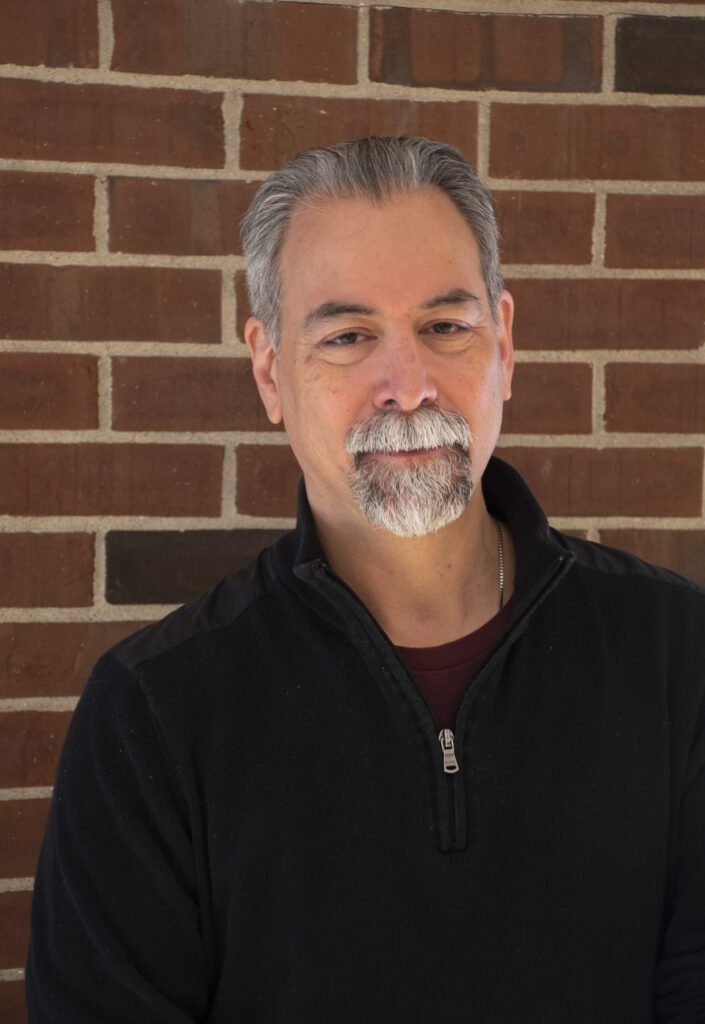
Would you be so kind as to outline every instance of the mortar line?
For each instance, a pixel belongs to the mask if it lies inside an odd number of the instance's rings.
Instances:
[[[370,12],[368,7],[359,3],[357,15],[357,35],[356,39],[357,47],[357,86],[368,86],[372,84],[369,76],[370,58]]]
[[[99,69],[110,71],[113,57],[115,40],[113,14],[111,0],[98,0],[97,7],[98,23]]]
[[[490,149],[491,131],[490,120],[491,116],[490,109],[491,102],[488,97],[483,97],[478,103],[477,134],[477,171],[486,182],[490,175]]]
[[[108,177],[106,173],[96,175],[94,182],[94,198],[93,231],[95,243],[95,255],[104,258],[109,254],[109,214]]]
[[[617,13],[610,12],[603,15],[602,72],[602,80],[601,87],[603,98],[614,94],[616,55],[616,30],[619,17]]]
[[[240,174],[240,165],[239,161],[240,149],[240,123],[242,111],[242,96],[240,90],[229,89],[224,92],[222,104],[222,108],[225,154],[224,161],[224,170],[228,178]]]
[[[606,239],[606,196],[603,189],[594,191],[595,203],[591,247],[591,266],[603,275],[605,271],[604,263]]]

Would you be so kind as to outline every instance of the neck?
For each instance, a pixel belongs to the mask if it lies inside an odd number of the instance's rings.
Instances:
[[[478,490],[459,519],[434,533],[416,538],[400,538],[387,531],[373,527],[361,517],[354,524],[337,522],[314,513],[317,530],[332,569],[352,588],[394,643],[403,646],[434,646],[458,639],[483,625],[499,611],[499,570],[497,529],[485,506],[482,494]],[[504,603],[511,594],[513,575],[513,548],[507,528],[503,526],[504,550]]]

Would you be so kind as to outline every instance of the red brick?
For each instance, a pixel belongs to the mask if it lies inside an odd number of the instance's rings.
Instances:
[[[0,80],[0,157],[26,159],[90,161],[201,167],[222,167],[224,159],[223,125],[220,94],[183,90],[97,85],[75,85],[14,79]]]
[[[0,444],[0,479],[4,480],[0,498],[0,514],[19,515],[124,515],[219,516],[223,451],[219,446],[193,445],[97,444]]]
[[[607,197],[607,208],[605,264],[612,267],[702,269],[705,258],[705,195],[682,196],[621,195]]]
[[[18,877],[30,877],[34,875],[50,803],[49,799],[29,799],[23,800],[0,801],[0,833],[6,841],[0,845],[0,878]]]
[[[98,67],[98,40],[97,7],[95,0],[4,0],[0,6],[0,63],[25,65]]]
[[[217,271],[169,268],[125,267],[52,266],[37,264],[0,264],[0,336],[7,339],[125,341],[158,341],[212,343],[220,342],[221,277]]]
[[[91,605],[93,597],[94,538],[91,534],[72,533],[1,533],[0,538],[0,605],[19,607],[74,607]]]
[[[494,16],[403,8],[372,9],[370,28],[370,76],[373,80],[396,84],[452,88],[545,90],[562,91],[597,90],[600,84],[602,23],[600,18],[578,18]]]
[[[110,181],[110,248],[114,251],[143,253],[194,254],[212,255],[241,254],[239,231],[240,222],[260,182],[163,180],[138,178],[117,178]]]
[[[267,418],[254,382],[250,359],[229,357],[223,358],[118,358],[113,361],[113,428],[117,430],[250,430],[273,429]]]
[[[94,249],[93,223],[94,193],[93,179],[84,175],[67,175],[9,171],[0,173],[0,247],[8,249],[77,251]]]
[[[705,365],[684,364],[614,363],[606,366],[606,409],[605,424],[608,430],[619,431],[646,432],[705,433]]]
[[[25,964],[29,939],[29,929],[31,898],[31,892],[22,891],[16,892],[12,891],[0,894],[0,919],[4,923],[0,931],[0,970],[23,968]],[[4,987],[4,982],[0,987],[0,992]]]
[[[97,370],[97,359],[92,356],[24,353],[1,353],[0,358],[0,429],[77,429],[98,427]]]
[[[591,368],[585,364],[529,363],[516,363],[513,384],[513,398],[504,406],[503,434],[562,434],[567,433],[582,434],[591,432],[592,376]]]
[[[592,178],[601,179],[673,180],[701,180],[705,163],[705,107],[647,107],[572,105],[493,104],[491,123],[490,174],[496,177],[550,179]]]
[[[244,271],[238,271],[235,275],[236,319],[236,330],[239,338],[243,340],[244,334],[244,326],[250,315],[249,298],[247,288],[246,275]]]
[[[702,529],[692,530],[607,529],[600,529],[600,541],[604,544],[631,552],[644,560],[705,583],[705,533]]]
[[[498,453],[518,469],[525,478],[548,514],[555,516],[698,516],[702,506],[703,448],[660,449],[651,446],[646,448],[619,448],[598,450],[577,448],[502,448]]]
[[[0,983],[0,1019],[6,1024],[28,1024],[27,1010],[25,996],[25,986],[22,980]]]
[[[0,748],[4,752],[0,765],[0,787],[21,787],[47,786],[53,784],[59,755],[72,712],[32,711],[16,711],[0,714]]]
[[[516,309],[514,335],[518,347],[522,349],[552,350],[631,349],[698,349],[705,341],[703,310],[705,306],[705,281],[588,279],[521,279],[508,280],[507,286],[515,298]]]
[[[58,696],[79,696],[94,665],[102,654],[113,645],[145,624],[140,622],[118,622],[26,623],[0,623],[0,698]]]
[[[582,264],[590,263],[592,256],[592,231],[595,203],[594,196],[580,193],[520,192],[498,190],[494,193],[501,236],[502,258],[505,263],[535,264],[539,263]]]
[[[289,447],[280,445],[240,445],[237,450],[237,512],[256,516],[287,517],[296,515],[297,486],[301,475],[301,471]]]
[[[477,104],[469,102],[421,102],[397,100],[339,99],[295,96],[248,94],[244,98],[241,126],[241,167],[260,171],[276,169],[307,146],[323,146],[353,138],[370,135],[419,135],[440,139],[457,147],[471,160],[476,160]]]
[[[188,74],[234,78],[292,80],[346,84],[356,82],[356,9],[352,7],[297,3],[234,2],[230,0],[112,0],[115,46],[112,65],[115,70],[172,75]]]

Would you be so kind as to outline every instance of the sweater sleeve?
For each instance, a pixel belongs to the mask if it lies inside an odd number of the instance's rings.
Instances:
[[[48,824],[40,857],[33,900],[31,940],[27,968],[27,996],[30,1024],[125,1024],[191,1024],[208,1019],[208,958],[202,934],[195,867],[186,806],[165,757],[147,700],[135,679],[109,654],[99,662],[76,709],[61,756]]]
[[[656,1018],[659,1024],[701,1024],[705,1019],[705,699],[701,698],[699,710],[693,707],[689,716],[689,754],[682,776],[683,781],[679,799],[674,810],[675,851],[672,855],[670,890],[666,908],[666,917],[662,956],[656,971]]]

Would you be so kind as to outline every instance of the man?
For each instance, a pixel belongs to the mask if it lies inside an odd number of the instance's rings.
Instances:
[[[555,533],[518,474],[492,456],[512,375],[512,299],[502,287],[491,198],[459,152],[424,139],[366,139],[300,155],[261,187],[243,229],[253,313],[245,329],[257,386],[272,423],[283,420],[303,473],[297,530],[196,602],[120,644],[99,663],[76,712],[62,759],[37,881],[28,976],[30,1021],[37,1022],[447,1022],[578,1024],[705,1020],[705,735],[700,718],[705,677],[705,592],[695,584],[623,554]]]

